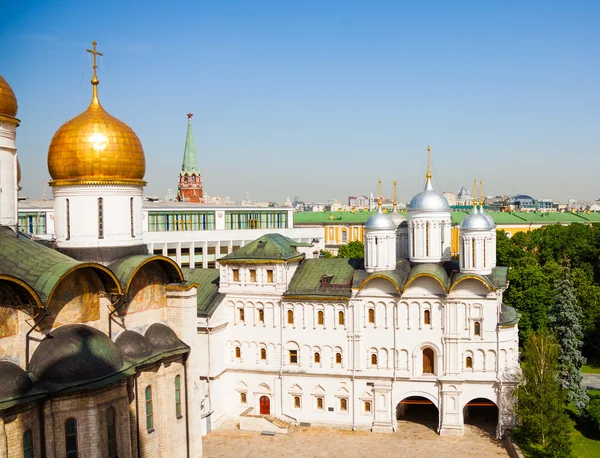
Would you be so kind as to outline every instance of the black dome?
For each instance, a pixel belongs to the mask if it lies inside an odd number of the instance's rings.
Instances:
[[[116,338],[115,343],[122,355],[131,359],[143,359],[152,355],[152,346],[146,337],[139,333],[130,330],[126,330]]]
[[[155,349],[164,351],[177,349],[185,346],[179,339],[173,330],[164,324],[159,323],[155,323],[146,330],[145,336]]]
[[[30,372],[40,381],[52,383],[69,383],[106,377],[120,371],[123,366],[123,360],[116,346],[107,336],[97,329],[84,325],[67,325],[52,331],[40,344],[32,356],[30,363]]]
[[[7,361],[0,361],[0,401],[15,398],[25,394],[32,388],[32,381],[24,370],[14,363]]]

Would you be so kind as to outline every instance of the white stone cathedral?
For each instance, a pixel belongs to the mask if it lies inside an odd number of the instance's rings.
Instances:
[[[206,290],[207,280],[197,281],[206,292],[198,300],[198,327],[205,364],[202,378],[207,396],[203,412],[214,428],[231,417],[239,420],[241,429],[265,429],[264,419],[278,418],[293,424],[305,423],[382,431],[395,431],[398,421],[414,404],[437,408],[437,431],[442,435],[461,435],[471,407],[490,406],[498,436],[514,423],[512,394],[518,369],[518,313],[501,302],[507,283],[506,268],[496,267],[495,224],[477,203],[460,228],[460,262],[450,260],[451,216],[446,197],[433,189],[428,169],[425,187],[410,203],[408,221],[395,211],[388,215],[380,209],[366,222],[364,266],[354,259],[309,259],[310,249],[277,234],[266,235],[219,260],[219,271],[209,275],[212,291]]]

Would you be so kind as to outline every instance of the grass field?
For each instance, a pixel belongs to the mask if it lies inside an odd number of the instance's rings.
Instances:
[[[571,436],[573,447],[573,456],[579,458],[600,457],[600,434],[589,430],[591,429],[586,425],[577,423],[574,409],[570,406],[569,410],[571,415],[572,424],[571,425]],[[588,393],[591,397],[600,398],[600,391],[593,390],[589,390]]]
[[[587,364],[582,367],[581,372],[583,373],[587,373],[600,374],[600,361],[596,360],[588,360]]]

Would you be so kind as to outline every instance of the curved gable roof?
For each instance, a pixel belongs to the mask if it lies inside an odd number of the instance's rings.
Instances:
[[[450,285],[450,279],[443,266],[436,264],[425,263],[427,264],[418,264],[413,267],[410,272],[402,292],[404,293],[411,283],[421,277],[427,277],[432,278],[440,284],[444,293],[448,293]]]
[[[139,270],[145,265],[152,262],[158,263],[163,271],[169,279],[169,283],[182,283],[185,281],[183,273],[177,263],[168,257],[157,255],[133,255],[113,262],[109,266],[120,282],[124,291],[128,292],[132,281]]]
[[[472,273],[465,273],[457,272],[452,275],[452,283],[450,287],[448,292],[452,292],[457,286],[459,284],[464,281],[471,280],[477,281],[481,283],[490,291],[496,288],[487,277],[483,275]]]
[[[298,252],[295,248],[300,246],[309,247],[313,246],[310,244],[296,242],[289,238],[277,233],[271,233],[263,236],[218,260],[222,264],[230,263],[277,262],[299,261],[304,258],[304,255]]]

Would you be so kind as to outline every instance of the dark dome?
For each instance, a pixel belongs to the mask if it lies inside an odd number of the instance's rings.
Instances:
[[[52,383],[69,383],[106,377],[120,371],[123,366],[123,360],[116,346],[107,336],[97,329],[84,325],[67,325],[54,330],[42,341],[32,356],[30,364],[30,372],[40,381]]]
[[[24,370],[17,365],[9,361],[0,361],[0,401],[18,397],[27,393],[32,387],[32,381]]]
[[[122,355],[131,359],[142,359],[147,358],[152,355],[152,346],[146,337],[139,333],[131,330],[126,330],[116,338],[115,343]]]
[[[164,324],[159,323],[155,323],[146,330],[145,336],[155,349],[166,351],[181,348],[185,346],[179,339],[173,330]]]

